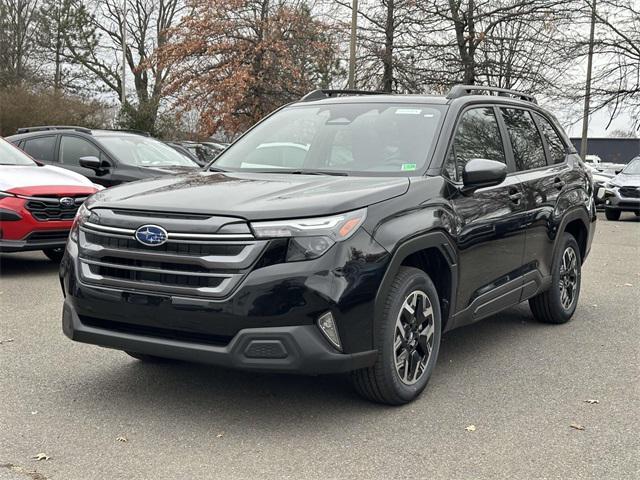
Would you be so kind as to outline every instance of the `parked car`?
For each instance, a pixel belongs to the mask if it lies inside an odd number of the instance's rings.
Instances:
[[[37,160],[45,164],[58,166],[78,173],[85,176],[95,183],[108,187],[132,181],[198,170],[199,165],[170,147],[146,135],[127,131],[91,130],[80,127],[47,126],[20,128],[17,134],[6,138]]]
[[[63,331],[72,340],[123,350],[138,359],[175,358],[250,370],[315,374],[350,372],[357,392],[373,401],[394,404],[410,402],[425,388],[437,360],[442,332],[471,323],[528,300],[534,316],[544,323],[566,323],[574,314],[580,293],[581,267],[590,250],[596,217],[589,174],[555,118],[524,93],[487,87],[457,86],[444,96],[376,95],[366,92],[318,90],[268,116],[225,150],[207,171],[122,186],[98,193],[79,211],[60,273],[64,290]]]
[[[640,157],[636,157],[625,166],[620,173],[612,178],[599,189],[598,195],[604,204],[606,218],[609,220],[619,220],[622,212],[633,212],[636,216],[640,216]]]
[[[215,159],[226,147],[226,145],[212,142],[200,142],[184,141],[179,144],[186,149],[197,158],[197,162],[202,166],[206,165]]]
[[[52,260],[59,261],[62,257],[66,241],[75,215],[79,207],[87,197],[102,188],[80,175],[57,167],[38,164],[26,154],[0,138],[0,252],[16,252],[34,250],[41,250]]]
[[[165,141],[164,143],[194,162],[200,165],[199,159],[196,155],[179,143],[170,141]]]
[[[610,173],[606,171],[599,171],[594,167],[588,164],[585,164],[586,169],[591,172],[593,183],[594,200],[597,208],[601,210],[604,209],[604,200],[598,193],[600,188],[605,186],[606,183],[612,179],[615,175],[615,173]]]

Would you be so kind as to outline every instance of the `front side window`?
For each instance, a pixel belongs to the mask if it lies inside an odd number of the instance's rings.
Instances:
[[[539,126],[540,126],[548,145],[550,156],[550,163],[555,164],[564,163],[566,156],[566,146],[555,129],[547,119],[534,111],[534,116],[535,116]]]
[[[640,157],[635,157],[637,158],[632,159],[624,168],[621,173],[625,174],[626,175],[640,175]]]
[[[87,140],[73,136],[68,136],[64,135],[61,139],[60,148],[60,155],[61,163],[68,165],[74,165],[79,166],[80,158],[91,156],[100,158],[100,150]]]
[[[486,159],[506,163],[503,143],[495,113],[492,107],[471,108],[464,112],[457,127],[453,143],[449,152],[443,173],[453,181],[462,181],[462,173],[467,162],[473,159]]]
[[[535,124],[530,112],[522,109],[512,108],[500,108],[505,122],[512,147],[515,165],[517,171],[523,171],[542,167],[546,166],[546,161],[542,139]]]
[[[221,154],[215,162],[214,167],[235,171],[248,170],[252,171],[273,172],[286,170],[307,171],[329,171],[347,174],[368,175],[407,175],[416,174],[424,167],[434,145],[444,111],[444,106],[432,105],[369,103],[346,103],[317,106],[297,105],[284,109],[263,121]]]
[[[56,138],[55,134],[50,136],[46,136],[35,138],[30,138],[25,141],[24,151],[37,160],[41,160],[47,162],[53,162],[56,142]]]

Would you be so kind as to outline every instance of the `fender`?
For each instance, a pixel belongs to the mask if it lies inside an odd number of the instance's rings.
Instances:
[[[563,214],[562,218],[555,231],[555,236],[553,244],[554,258],[557,253],[557,246],[562,235],[565,231],[568,224],[577,219],[581,221],[587,232],[587,241],[584,258],[581,259],[583,263],[589,251],[594,229],[591,224],[592,222],[586,209],[583,205],[577,205],[570,208]]]
[[[445,232],[437,230],[409,239],[401,244],[393,251],[391,260],[382,280],[375,299],[375,306],[374,329],[383,321],[382,314],[387,293],[404,260],[410,255],[419,251],[430,248],[437,248],[446,260],[449,266],[451,273],[451,281],[450,290],[451,292],[450,305],[455,305],[458,281],[458,267],[457,250],[453,241]],[[448,311],[448,318],[442,318],[443,325],[446,325],[448,320],[452,317],[452,312]]]

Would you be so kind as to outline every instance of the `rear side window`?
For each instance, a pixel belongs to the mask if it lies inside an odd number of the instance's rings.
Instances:
[[[61,139],[60,148],[60,159],[62,164],[80,166],[79,160],[83,157],[92,156],[100,158],[100,150],[90,142],[84,139],[72,136],[63,135]]]
[[[46,136],[36,138],[26,139],[23,150],[36,160],[41,160],[47,162],[55,162],[55,154],[54,156],[56,141],[56,135]]]
[[[446,161],[443,174],[454,181],[461,181],[464,167],[470,159],[487,159],[506,163],[503,143],[495,113],[492,107],[483,107],[470,109],[464,112],[456,130],[453,144]]]
[[[530,112],[525,110],[512,108],[500,108],[505,122],[512,147],[516,170],[521,171],[538,168],[546,166],[546,159],[542,139],[535,124]]]
[[[553,164],[564,163],[566,156],[566,146],[555,129],[547,119],[539,114],[534,112],[537,121],[547,142],[550,155],[550,163]]]

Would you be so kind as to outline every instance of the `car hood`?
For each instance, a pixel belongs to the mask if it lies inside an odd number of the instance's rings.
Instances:
[[[239,217],[249,220],[303,217],[325,215],[351,210],[374,204],[405,193],[410,185],[407,177],[358,177],[282,174],[199,172],[191,174],[172,177],[164,177],[130,183],[103,191],[93,197],[92,208],[99,207],[183,213],[206,214]]]
[[[77,173],[54,166],[6,166],[0,166],[0,191],[10,191],[23,188],[41,186],[69,186],[92,187],[96,186],[89,179]]]
[[[173,166],[164,166],[142,167],[139,168],[143,171],[152,174],[155,176],[175,174],[189,173],[195,171],[200,170],[201,167],[197,165],[191,166],[171,165]]]
[[[620,186],[631,186],[640,187],[640,175],[617,174],[611,181],[616,184]]]

